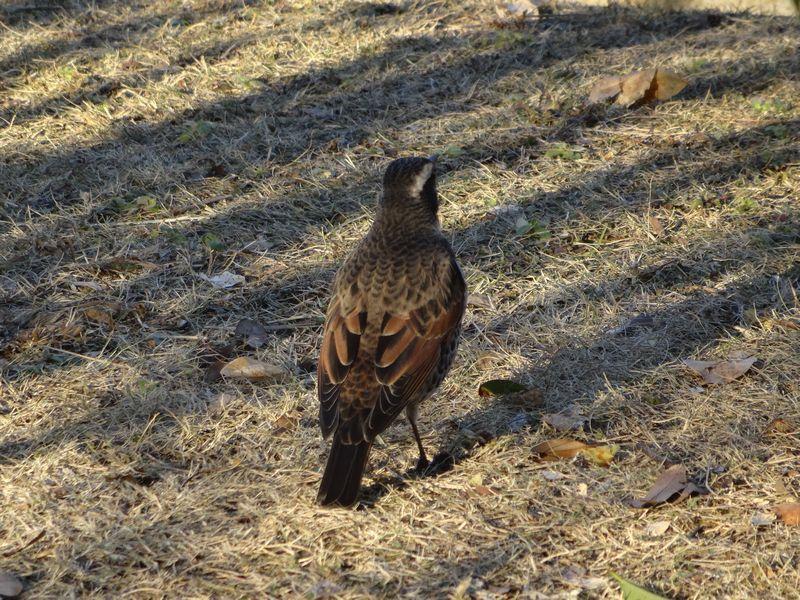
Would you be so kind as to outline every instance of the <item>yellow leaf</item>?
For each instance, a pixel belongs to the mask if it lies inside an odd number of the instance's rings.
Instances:
[[[588,460],[600,466],[608,466],[612,461],[619,448],[619,446],[615,444],[610,445],[590,446],[582,450],[581,452]]]
[[[220,374],[225,377],[238,378],[242,378],[250,380],[258,380],[268,378],[275,378],[283,375],[284,371],[280,366],[266,363],[246,357],[239,357],[228,363],[220,370]]]

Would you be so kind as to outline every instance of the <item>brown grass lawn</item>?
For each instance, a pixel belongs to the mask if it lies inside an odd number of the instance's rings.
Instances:
[[[21,577],[27,598],[150,598],[321,597],[620,598],[611,570],[669,598],[800,598],[800,529],[777,523],[755,526],[752,517],[800,496],[800,83],[799,22],[793,17],[561,6],[553,17],[508,25],[483,1],[56,0],[12,2],[0,8],[0,569]],[[453,469],[423,478],[411,475],[417,452],[406,423],[391,427],[373,453],[363,504],[358,510],[322,510],[313,503],[326,447],[319,435],[313,373],[329,283],[338,264],[370,223],[382,171],[393,156],[441,152],[442,218],[474,294],[457,363],[437,398],[421,410],[421,429],[428,449],[452,454]],[[585,98],[597,79],[655,65],[671,69],[691,80],[680,96],[653,108],[586,107]],[[633,509],[625,500],[643,495],[666,465],[680,462],[709,493],[651,509]],[[279,363],[288,374],[282,380],[254,383],[206,377],[207,366],[226,345],[231,353]],[[608,469],[578,458],[542,464],[531,449],[542,440],[564,436],[621,447]],[[733,383],[704,387],[681,360],[757,356],[755,367]],[[543,397],[478,397],[479,382],[504,376],[541,390]],[[541,417],[578,407],[589,420],[579,432],[555,432]],[[257,320],[271,331],[258,351],[233,339],[241,318]],[[204,278],[227,270],[247,278],[241,286],[217,290]],[[775,417],[791,423],[784,434],[764,433]],[[535,227],[518,234],[521,217]]]

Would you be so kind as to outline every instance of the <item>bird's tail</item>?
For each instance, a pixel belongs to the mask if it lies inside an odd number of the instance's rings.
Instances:
[[[334,435],[332,444],[318,494],[317,501],[322,505],[337,505],[345,507],[350,506],[357,500],[361,482],[367,462],[372,444],[365,441],[353,444],[346,444],[342,442],[338,435]]]

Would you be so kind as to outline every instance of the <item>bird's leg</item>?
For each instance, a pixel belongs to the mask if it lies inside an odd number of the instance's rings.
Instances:
[[[423,471],[428,467],[430,463],[426,455],[416,423],[417,413],[417,404],[407,406],[406,413],[414,435],[419,451],[419,458],[416,467],[416,471]]]

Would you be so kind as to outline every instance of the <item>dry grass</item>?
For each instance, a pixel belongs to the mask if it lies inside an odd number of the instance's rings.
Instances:
[[[0,568],[23,576],[29,597],[438,597],[617,598],[610,569],[673,598],[799,597],[800,539],[795,528],[750,525],[752,513],[800,495],[798,434],[762,435],[775,416],[800,422],[800,292],[799,23],[791,18],[579,8],[520,28],[500,28],[488,2],[276,2],[204,0],[133,2],[67,0],[3,5],[0,56],[0,324]],[[406,424],[393,427],[373,454],[367,501],[360,511],[320,510],[312,503],[326,446],[318,434],[312,372],[329,281],[337,264],[368,225],[381,172],[392,156],[443,151],[442,216],[474,293],[489,295],[495,305],[469,311],[460,356],[438,399],[422,411],[425,444],[455,453],[455,468],[432,478],[407,477],[416,453]],[[294,375],[272,386],[203,381],[203,355],[228,341],[239,318],[278,326],[264,348],[249,354],[281,362]],[[589,87],[598,77],[656,64],[686,74],[693,82],[675,102],[631,111],[583,107]],[[592,420],[578,439],[615,441],[623,448],[607,470],[578,461],[539,464],[530,448],[555,434],[539,417],[578,404]],[[683,464],[713,492],[675,505],[637,512],[623,501],[643,493],[661,470],[659,457]],[[739,351],[757,355],[757,366],[736,383],[703,389],[679,363],[682,358],[726,357]],[[544,390],[544,406],[476,396],[477,381],[508,375]],[[228,270],[248,277],[240,288],[216,290],[198,276]],[[563,578],[571,566],[608,583],[583,591]],[[608,331],[640,313],[653,317],[645,326],[614,335]],[[513,221],[520,212],[542,228],[532,235],[517,236]],[[660,537],[645,536],[646,524],[666,519],[672,526]],[[579,150],[564,161],[546,154],[559,143]],[[284,414],[296,421],[294,429],[273,425]],[[206,248],[210,233],[225,246],[217,252]],[[503,205],[519,208],[487,219]]]

